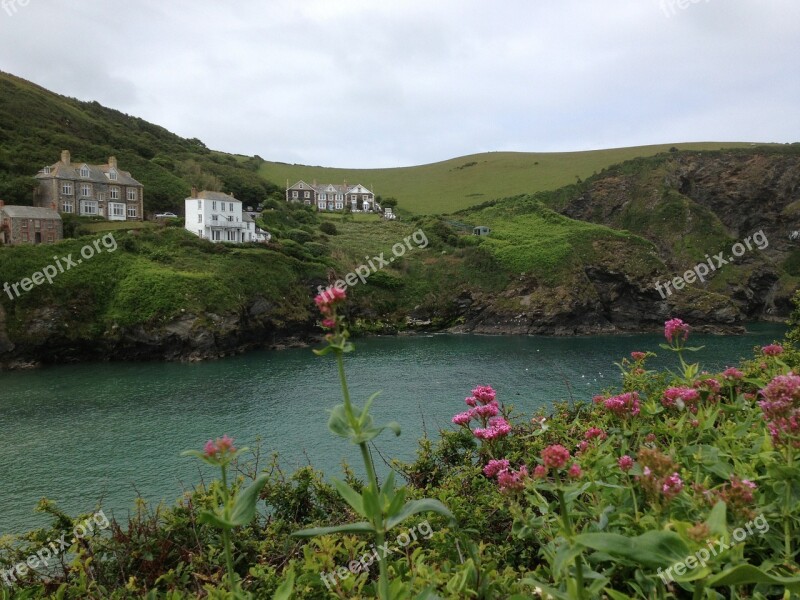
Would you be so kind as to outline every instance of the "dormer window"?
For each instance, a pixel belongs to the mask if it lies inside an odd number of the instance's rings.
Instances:
[[[88,178],[90,174],[89,168],[85,165],[83,165],[80,170],[80,176],[83,178]]]
[[[110,180],[115,181],[117,180],[117,173],[115,170],[111,170],[108,174]]]
[[[299,186],[300,189],[304,189],[304,184],[302,183],[300,183]]]
[[[46,174],[51,174],[52,170],[50,166],[45,166],[43,170],[43,173]]]

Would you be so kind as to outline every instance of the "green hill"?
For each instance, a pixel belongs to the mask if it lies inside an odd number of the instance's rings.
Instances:
[[[413,214],[451,213],[490,200],[547,190],[553,190],[586,178],[606,167],[631,159],[666,152],[675,147],[681,150],[718,150],[724,148],[751,147],[751,143],[737,142],[692,143],[668,144],[577,152],[550,153],[494,152],[464,156],[441,162],[417,166],[381,169],[347,169],[297,165],[269,161],[262,163],[259,172],[264,178],[284,186],[300,180],[339,183],[345,181],[365,184],[382,197],[398,197],[400,209]]]
[[[0,72],[0,197],[8,203],[27,205],[32,202],[33,176],[44,166],[58,161],[62,149],[69,149],[76,160],[103,164],[111,154],[117,156],[120,166],[145,185],[145,210],[181,210],[192,185],[205,189],[229,191],[245,202],[257,203],[278,189],[256,174],[262,159],[255,157],[244,159],[210,151],[199,139],[184,139],[161,127],[103,106],[96,102],[83,102],[56,94],[15,76]]]

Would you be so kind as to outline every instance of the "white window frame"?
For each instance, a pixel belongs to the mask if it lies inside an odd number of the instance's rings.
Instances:
[[[80,172],[80,176],[84,178],[86,178],[90,176],[90,172],[87,166],[85,165],[81,167]]]
[[[61,190],[62,194],[67,195],[73,195],[73,186],[72,182],[68,181],[63,181],[65,182],[62,182]]]
[[[119,200],[120,196],[120,191],[119,187],[114,186],[109,189],[109,199],[112,200]]]
[[[112,181],[117,181],[118,177],[117,176],[117,172],[114,170],[113,170],[109,172],[109,179]]]
[[[70,200],[64,200],[62,204],[62,212],[65,213],[72,214],[74,211],[74,205],[72,201]]]
[[[212,241],[222,241],[221,238],[221,232],[218,230],[212,230]]]
[[[91,198],[92,196],[92,188],[90,184],[81,184],[81,197],[86,198]]]
[[[292,198],[296,199],[297,198],[299,197],[299,192],[295,190],[293,190],[292,193]]]
[[[125,209],[126,205],[124,203],[116,202],[109,202],[108,207],[108,216],[109,220],[125,220],[126,214]]]
[[[202,213],[198,213],[198,223],[202,223],[203,221]]]
[[[127,199],[130,201],[137,201],[138,199],[138,191],[134,188],[129,188],[127,191]]]
[[[234,205],[231,201],[231,203],[229,203],[229,210],[230,212],[234,212]]]
[[[100,214],[98,203],[96,200],[80,200],[80,216],[94,216]],[[92,209],[94,210],[87,210]]]
[[[138,214],[137,215],[138,211],[136,205],[132,206],[130,204],[127,208],[127,217],[130,218],[137,218]]]

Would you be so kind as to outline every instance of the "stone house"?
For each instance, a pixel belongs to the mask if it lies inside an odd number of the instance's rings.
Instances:
[[[143,208],[143,185],[132,177],[130,173],[119,169],[115,156],[109,157],[108,163],[103,165],[93,165],[86,163],[72,163],[69,151],[63,150],[59,162],[45,167],[35,177],[38,184],[34,192],[34,207],[49,207],[55,204],[59,212],[66,214],[77,214],[83,216],[100,216],[111,221],[142,221],[144,213]]]
[[[6,205],[0,200],[0,244],[12,245],[29,244],[54,243],[63,239],[63,225],[62,220],[58,212],[52,208]]]
[[[320,211],[342,211],[347,205],[352,212],[370,212],[379,211],[380,207],[376,204],[374,193],[361,184],[349,186],[346,181],[342,185],[334,184],[319,184],[315,181],[309,184],[301,180],[289,187],[287,180],[286,198],[287,202],[301,202],[308,206],[314,206]]]

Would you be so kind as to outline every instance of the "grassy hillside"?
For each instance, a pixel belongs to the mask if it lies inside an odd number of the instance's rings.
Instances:
[[[722,148],[749,147],[750,143],[734,142],[710,142],[702,143],[669,144],[577,152],[551,153],[495,152],[465,156],[427,165],[382,169],[346,169],[299,165],[268,161],[261,164],[259,172],[264,178],[282,186],[302,179],[306,181],[362,183],[384,197],[393,196],[399,199],[399,209],[415,214],[451,213],[489,200],[546,190],[552,190],[574,182],[579,178],[585,178],[614,164],[637,157],[654,155],[676,147],[682,150],[718,150]]]
[[[183,202],[193,184],[202,189],[230,191],[245,202],[258,203],[277,189],[256,174],[262,159],[255,157],[243,159],[210,151],[200,140],[182,138],[159,126],[102,106],[96,102],[83,102],[56,94],[15,76],[0,72],[0,197],[8,203],[27,205],[32,203],[33,176],[42,168],[59,160],[61,149],[69,149],[75,162],[105,163],[110,155],[117,156],[121,168],[129,172],[145,185],[145,207],[146,211],[183,209]]]

